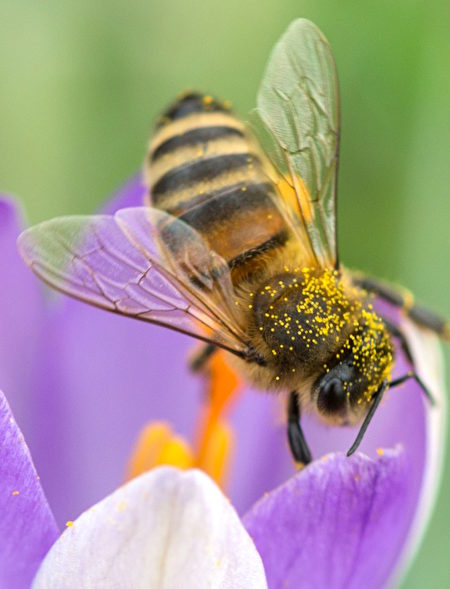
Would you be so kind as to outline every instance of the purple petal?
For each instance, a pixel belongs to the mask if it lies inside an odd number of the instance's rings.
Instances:
[[[270,589],[281,589],[285,587],[328,589],[338,588],[355,589],[377,589],[383,586],[390,574],[403,542],[408,521],[404,516],[404,507],[410,485],[408,460],[403,450],[388,450],[381,458],[374,461],[359,454],[349,459],[341,454],[329,455],[325,460],[316,461],[285,484],[261,500],[244,518],[244,524],[252,537],[263,560]]]
[[[42,489],[27,446],[2,392],[0,390],[0,586],[10,589],[21,589],[28,587],[37,569],[48,550],[59,535],[58,529]]]
[[[28,440],[33,428],[34,411],[36,400],[36,391],[33,385],[35,378],[35,370],[39,362],[39,357],[35,352],[38,347],[42,348],[41,335],[44,322],[43,301],[39,283],[26,266],[17,251],[16,240],[23,226],[21,215],[12,199],[0,196],[0,274],[1,278],[0,303],[0,388],[8,391],[10,403]]]
[[[133,445],[140,430],[149,420],[169,419],[183,435],[191,435],[201,392],[198,382],[185,371],[173,368],[185,366],[191,345],[190,339],[168,330],[104,312],[75,301],[67,301],[48,336],[54,350],[51,366],[45,371],[41,387],[46,393],[46,400],[42,410],[50,413],[44,417],[48,426],[41,438],[38,467],[48,484],[48,495],[58,520],[74,519],[81,511],[110,492],[122,482]]]
[[[201,381],[186,370],[188,354],[196,344],[192,339],[165,329],[108,313],[64,297],[57,301],[52,321],[46,323],[46,339],[51,350],[41,361],[40,381],[41,408],[34,416],[36,424],[46,423],[45,431],[40,427],[33,450],[37,466],[46,485],[48,495],[58,521],[64,522],[75,517],[82,511],[118,486],[123,480],[129,456],[139,431],[149,420],[168,419],[180,434],[191,438],[203,387]],[[145,192],[139,176],[130,180],[106,208],[109,212],[141,202]]]
[[[123,185],[109,201],[105,205],[102,209],[103,213],[113,214],[120,209],[129,207],[142,206],[147,191],[141,174],[137,174],[124,183]]]
[[[238,400],[230,416],[236,440],[235,445],[236,450],[233,455],[227,492],[239,513],[245,513],[255,501],[268,491],[279,485],[295,473],[295,468],[287,444],[284,405],[277,396],[247,389]]]

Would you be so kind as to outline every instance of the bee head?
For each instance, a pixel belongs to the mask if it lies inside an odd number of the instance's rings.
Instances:
[[[316,404],[320,415],[330,422],[342,425],[356,424],[367,411],[367,404],[371,402],[374,394],[378,389],[382,381],[389,376],[393,361],[393,348],[388,334],[384,324],[372,311],[367,310],[363,312],[358,324],[339,352],[325,366],[325,372],[321,374],[314,384],[312,390],[312,397]]]
[[[343,361],[338,364],[319,377],[313,387],[312,395],[316,403],[319,414],[329,421],[343,425],[353,423],[355,416],[355,400],[363,399],[365,386],[360,383],[354,365],[349,361]]]

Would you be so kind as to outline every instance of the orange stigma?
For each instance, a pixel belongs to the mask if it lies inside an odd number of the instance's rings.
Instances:
[[[183,469],[196,467],[205,471],[223,488],[233,448],[233,431],[226,422],[225,415],[240,388],[240,381],[226,362],[222,353],[216,352],[210,360],[207,372],[208,378],[208,386],[205,404],[200,409],[194,439],[192,445],[175,433],[169,423],[161,422],[151,422],[143,428],[136,443],[129,462],[126,478],[128,480],[146,471],[161,465],[171,465]]]

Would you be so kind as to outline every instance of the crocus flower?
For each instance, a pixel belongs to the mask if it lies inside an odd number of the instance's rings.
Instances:
[[[266,585],[263,565],[253,543],[234,510],[212,481],[199,471],[182,472],[174,469],[160,468],[135,479],[86,512],[75,522],[68,522],[67,531],[58,539],[58,529],[42,489],[27,447],[2,392],[0,391],[0,516],[0,585],[9,589],[23,589],[32,585],[34,589],[92,588],[99,589],[158,587],[172,589],[183,587],[190,589],[240,587],[263,589]],[[51,551],[43,558],[51,545]]]
[[[386,396],[361,445],[362,455],[348,459],[338,452],[349,448],[356,431],[319,425],[313,418],[304,421],[305,433],[317,457],[332,452],[295,475],[286,444],[282,409],[278,398],[245,389],[228,409],[227,421],[234,438],[234,451],[225,489],[255,543],[263,562],[269,587],[381,587],[399,573],[416,548],[430,512],[439,479],[444,415],[438,353],[432,339],[406,323],[421,372],[439,402],[434,410],[425,405],[421,390],[412,382]],[[184,367],[192,346],[191,340],[163,329],[111,315],[71,300],[57,301],[57,305],[47,306],[33,278],[5,244],[0,250],[0,264],[6,267],[2,274],[11,285],[1,293],[8,298],[1,309],[18,308],[14,322],[0,316],[6,327],[1,334],[15,334],[17,349],[27,350],[26,361],[1,363],[1,377],[8,379],[11,403],[29,443],[57,522],[68,521],[121,484],[133,440],[148,420],[165,420],[187,441],[195,439],[198,408],[202,401],[204,384]],[[133,181],[109,205],[109,210],[139,204],[144,190],[139,181]],[[12,203],[2,202],[4,231],[0,238],[19,233]],[[395,371],[402,375],[407,369],[407,363],[400,352]],[[26,338],[28,329],[34,336],[31,341]],[[15,357],[8,348],[6,357]]]

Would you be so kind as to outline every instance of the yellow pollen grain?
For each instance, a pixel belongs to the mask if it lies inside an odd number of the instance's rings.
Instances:
[[[378,448],[376,451],[379,456],[383,456],[384,454],[384,450],[382,448]]]
[[[19,495],[19,491],[17,490],[16,490],[12,492],[12,495],[15,496]]]
[[[72,520],[68,520],[65,525],[67,526],[65,527],[71,527],[75,524],[74,523]]]

